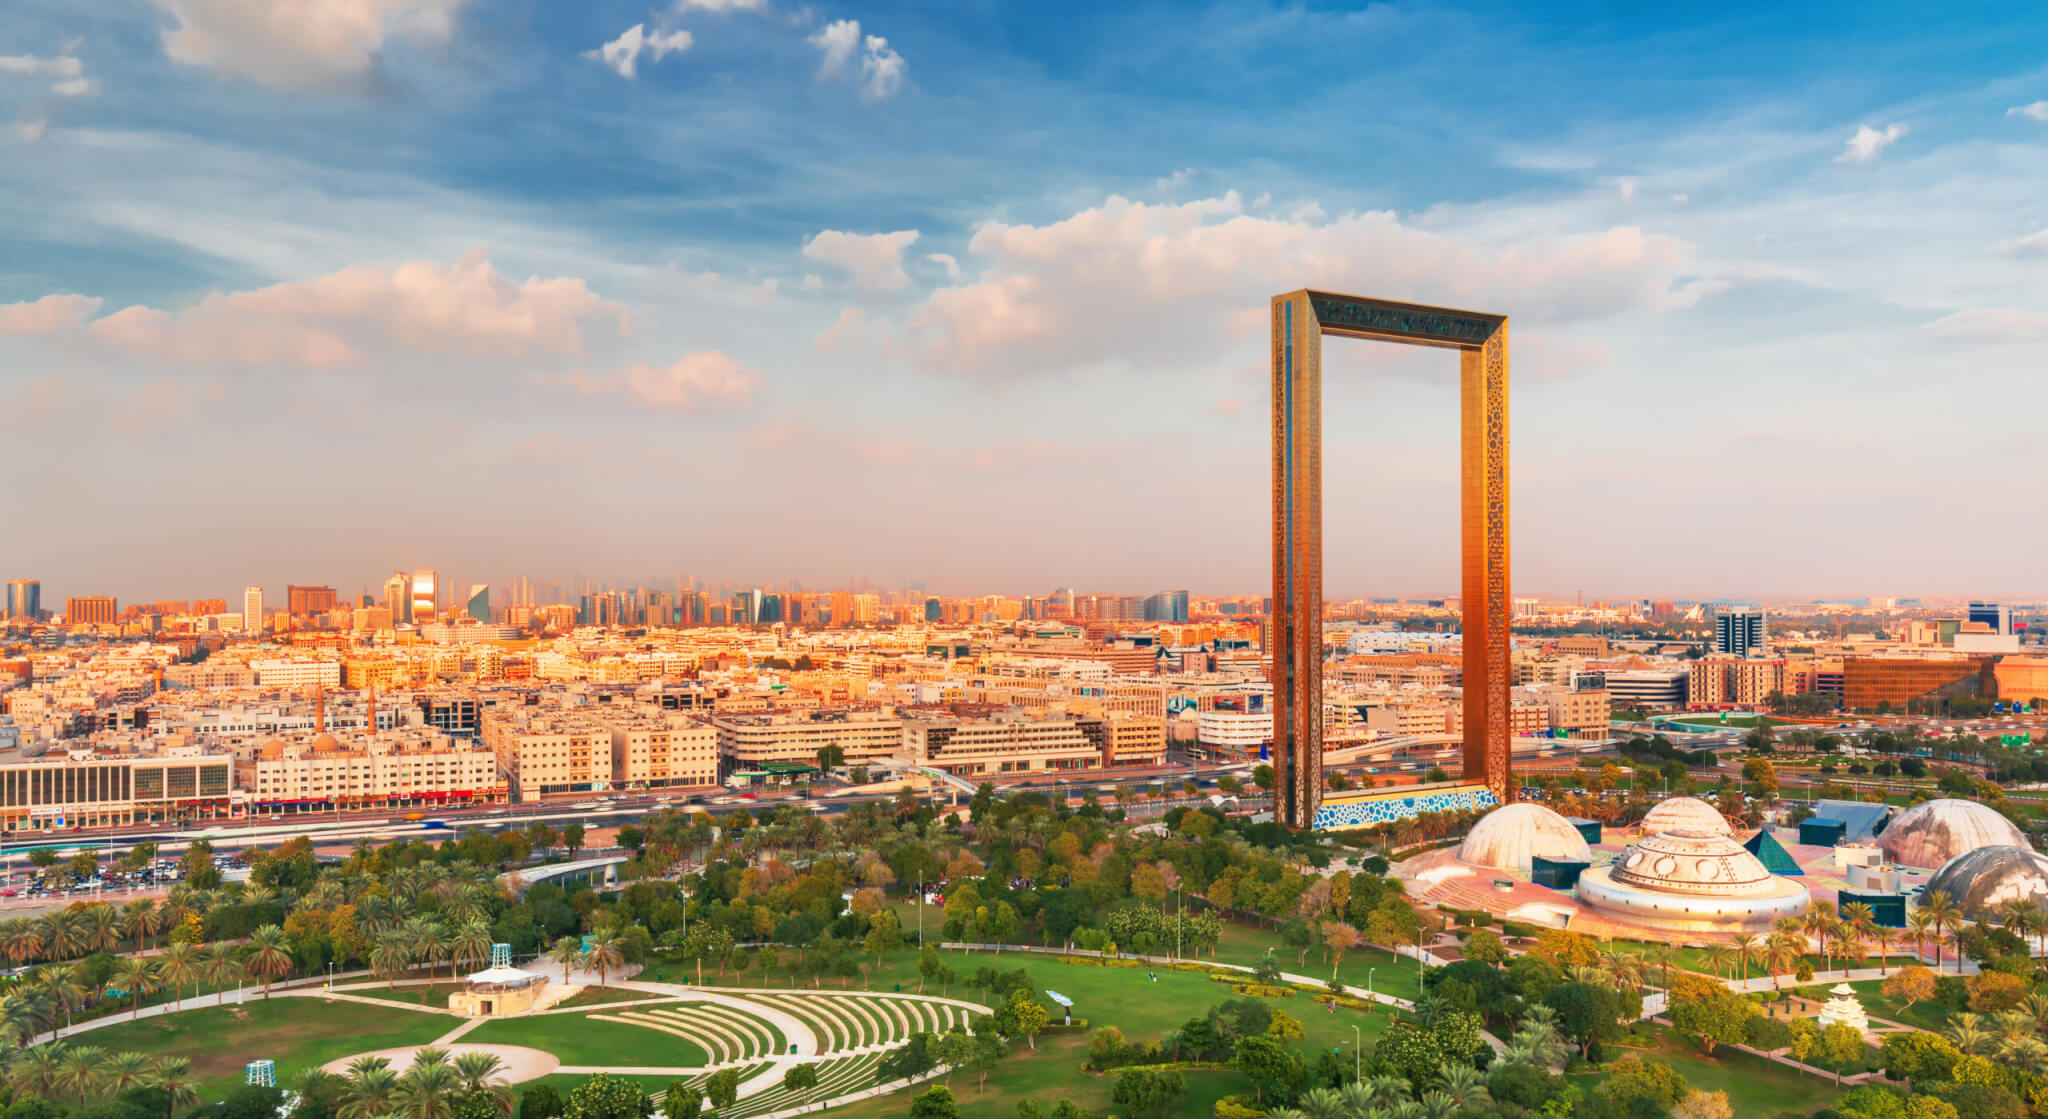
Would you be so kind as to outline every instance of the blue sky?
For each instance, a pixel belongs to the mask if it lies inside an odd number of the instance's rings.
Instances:
[[[0,10],[0,426],[16,467],[5,575],[42,577],[50,590],[172,598],[296,580],[355,588],[396,567],[432,564],[466,581],[514,576],[907,582],[960,593],[1078,587],[1254,593],[1267,581],[1264,304],[1270,294],[1308,285],[1499,311],[1514,317],[1516,581],[1526,592],[1674,596],[1887,593],[2041,595],[2048,522],[2028,508],[2042,466],[2040,362],[2048,310],[2048,20],[2004,5],[1743,6],[1730,13],[1623,4],[1303,6],[489,2],[485,0],[26,0]],[[1454,365],[1435,352],[1331,347],[1326,482],[1332,595],[1441,592],[1456,583]]]

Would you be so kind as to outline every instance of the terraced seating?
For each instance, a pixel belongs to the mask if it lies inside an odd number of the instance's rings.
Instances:
[[[777,1085],[740,1100],[731,1108],[718,1112],[719,1119],[740,1119],[827,1100],[874,1086],[875,1070],[881,1059],[881,1053],[870,1053],[815,1062],[819,1086],[800,1095],[788,1091]]]
[[[771,1067],[768,1062],[745,1066],[739,1069],[739,1081],[743,1083]],[[686,1087],[701,1089],[714,1073],[707,1072],[688,1079],[685,1083]],[[658,1104],[664,1099],[667,1093],[665,1089],[651,1094],[651,1099]]]

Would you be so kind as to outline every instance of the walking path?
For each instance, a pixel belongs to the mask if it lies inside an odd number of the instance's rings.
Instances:
[[[1169,956],[1122,953],[1114,957],[1096,950],[1056,948],[1008,944],[1002,945],[968,942],[941,942],[938,947],[948,950],[986,950],[1000,948],[1007,951],[1036,953],[1045,955],[1129,959],[1161,964],[1183,963],[1203,968],[1251,975],[1257,970],[1249,966],[1216,962],[1184,957],[1179,959]],[[1402,1009],[1413,1009],[1412,1001],[1374,992],[1360,992],[1346,985],[1347,997],[1366,998],[1381,1004]],[[1284,982],[1328,989],[1327,981],[1319,978],[1284,972],[1280,975]],[[1432,954],[1424,952],[1424,964],[1434,965],[1442,963]],[[1404,953],[1413,958],[1413,949]]]

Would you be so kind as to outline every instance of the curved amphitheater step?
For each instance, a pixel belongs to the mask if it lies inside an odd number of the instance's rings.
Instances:
[[[731,1108],[719,1112],[719,1119],[742,1119],[796,1106],[813,1104],[873,1086],[875,1069],[881,1061],[880,1053],[870,1053],[815,1062],[819,1082],[816,1088],[799,1095],[782,1088],[779,1083],[740,1100]]]

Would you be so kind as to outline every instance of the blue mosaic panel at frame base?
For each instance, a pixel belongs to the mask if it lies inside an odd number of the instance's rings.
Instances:
[[[1390,796],[1346,803],[1326,804],[1319,806],[1311,824],[1312,830],[1338,830],[1370,826],[1385,822],[1415,817],[1424,812],[1443,812],[1482,811],[1495,807],[1499,803],[1490,789],[1481,786],[1446,790],[1411,796]]]

